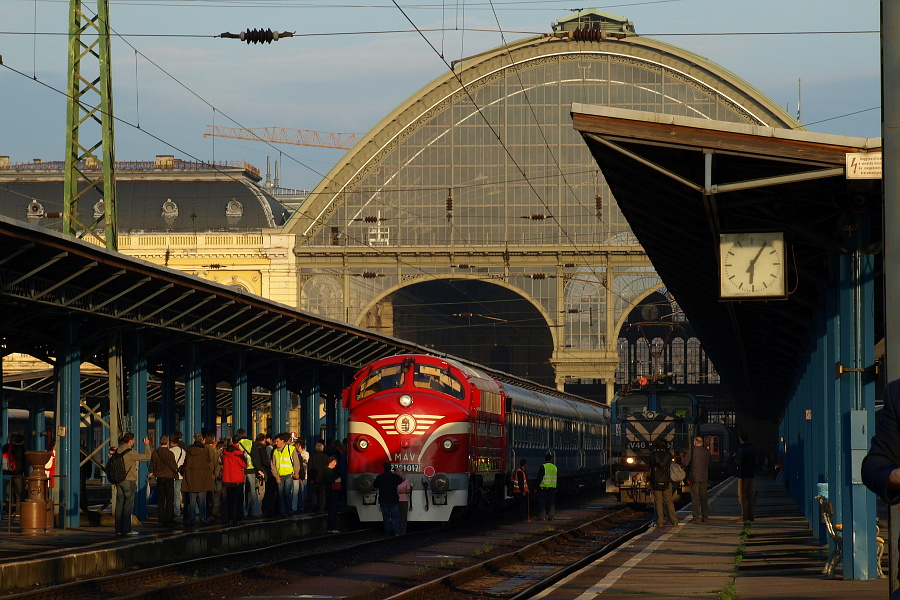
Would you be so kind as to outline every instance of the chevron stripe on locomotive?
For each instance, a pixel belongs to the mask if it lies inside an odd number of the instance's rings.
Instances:
[[[620,501],[631,503],[652,503],[652,492],[649,482],[649,470],[648,458],[657,439],[661,437],[667,440],[670,449],[678,460],[687,452],[698,430],[698,400],[692,393],[667,390],[652,391],[643,389],[630,391],[616,396],[612,405],[611,464],[613,475],[607,482],[607,491],[618,495]]]
[[[386,461],[403,468],[412,484],[408,522],[444,522],[467,508],[483,509],[503,505],[511,496],[510,481],[520,459],[527,459],[529,478],[535,478],[548,450],[558,467],[560,491],[586,485],[601,486],[609,473],[609,408],[602,404],[498,374],[494,377],[478,368],[453,360],[425,355],[401,355],[378,360],[360,370],[343,393],[343,406],[349,410],[347,502],[356,508],[361,522],[382,522],[382,517],[373,483]]]

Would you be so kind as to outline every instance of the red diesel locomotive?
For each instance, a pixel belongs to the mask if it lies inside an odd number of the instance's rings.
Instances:
[[[524,457],[528,462],[528,475],[535,478],[548,450],[558,468],[559,489],[601,484],[608,474],[609,414],[607,406],[511,378],[490,377],[485,371],[455,360],[426,355],[400,355],[378,360],[360,370],[343,393],[343,406],[349,410],[347,503],[356,508],[362,522],[380,522],[382,518],[373,483],[386,461],[403,468],[413,486],[408,517],[409,522],[445,522],[458,510],[494,506],[508,498],[512,472]]]

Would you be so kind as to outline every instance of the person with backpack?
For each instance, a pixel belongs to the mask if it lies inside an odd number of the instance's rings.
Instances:
[[[137,489],[139,462],[151,460],[150,453],[140,453],[135,450],[135,435],[131,432],[127,432],[122,437],[118,446],[112,454],[107,464],[106,471],[108,480],[115,485],[115,512],[114,519],[116,535],[138,535],[138,531],[132,529],[132,517],[134,500]],[[145,437],[142,442],[146,448],[150,443],[149,438]]]
[[[650,479],[657,517],[655,527],[664,528],[665,510],[673,526],[679,526],[679,521],[673,504],[672,483],[670,473],[670,467],[675,457],[668,450],[668,441],[662,436],[656,440],[655,449],[649,455]]]

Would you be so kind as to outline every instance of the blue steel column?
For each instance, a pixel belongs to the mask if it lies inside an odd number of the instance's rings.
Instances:
[[[287,431],[288,402],[287,385],[284,372],[285,368],[284,362],[279,360],[276,380],[272,390],[272,425],[273,431],[271,432],[273,436]]]
[[[349,411],[343,407],[341,390],[339,389],[335,398],[336,422],[336,429],[335,438],[342,441],[348,437],[349,427]],[[341,379],[343,384],[343,376]]]
[[[64,482],[64,505],[60,518],[63,528],[80,527],[80,503],[79,499],[80,487],[80,382],[81,348],[77,345],[78,335],[78,327],[71,319],[66,325],[57,359],[59,382],[57,421],[59,426],[65,427],[65,436],[59,437],[57,445],[57,465]]]
[[[200,414],[202,399],[202,370],[198,348],[195,344],[192,349],[192,355],[186,371],[185,384],[184,428],[183,432],[185,444],[190,445],[193,441],[193,434],[200,431]]]
[[[175,429],[175,386],[176,378],[173,372],[173,366],[171,361],[165,360],[162,364],[162,372],[160,386],[160,392],[161,396],[160,405],[160,411],[157,417],[157,440],[159,435],[171,435]]]
[[[321,428],[321,392],[318,375],[318,371],[316,371],[313,380],[307,390],[306,396],[303,404],[304,408],[302,424],[307,442],[313,448],[314,444],[322,439]]]
[[[0,443],[8,441],[9,431],[9,408],[8,403],[5,398],[5,393],[2,386],[3,376],[3,364],[2,357],[0,357]],[[6,496],[5,483],[5,478],[0,474],[0,517],[2,517],[2,508],[3,500]]]
[[[810,370],[806,386],[806,407],[811,409],[812,418],[810,423],[810,448],[828,448],[828,421],[831,417],[826,411],[827,398],[825,374],[826,370],[823,363],[826,352],[823,335],[825,328],[825,316],[819,313],[816,317],[815,342],[811,339]],[[810,474],[810,481],[806,491],[804,511],[810,522],[814,522],[813,517],[818,514],[818,506],[815,499],[818,483],[827,481],[828,467],[828,453],[812,452],[807,453],[812,457],[814,469]]]
[[[215,434],[216,430],[217,402],[217,397],[216,382],[210,379],[202,379],[201,424],[200,431],[206,434],[211,433]]]
[[[900,151],[900,104],[896,100],[900,91],[900,3],[895,0],[881,0],[881,54],[883,169],[882,183],[884,212],[884,274],[885,279],[884,306],[891,307],[900,306],[900,217],[900,174],[898,170],[898,158]],[[900,378],[900,313],[896,310],[885,310],[885,337],[886,381],[890,382]],[[900,503],[890,506],[889,559],[889,588],[892,593],[900,588],[898,562],[900,555],[898,540],[900,533]]]
[[[132,426],[135,437],[135,449],[142,453],[152,452],[154,439],[147,447],[142,443],[148,432],[148,419],[147,396],[148,379],[147,360],[144,351],[143,337],[139,332],[131,335],[132,345],[128,353],[128,411],[131,417]],[[147,504],[149,463],[143,461],[138,463],[138,473],[137,488],[134,504],[134,514],[138,519],[145,520],[147,516]]]
[[[29,446],[31,450],[42,450],[46,449],[46,419],[44,407],[37,407],[31,415],[31,425],[34,436],[29,438]]]
[[[848,372],[840,377],[840,411],[843,429],[849,443],[844,445],[843,459],[846,470],[842,482],[842,518],[844,543],[843,562],[844,579],[867,579],[874,575],[875,525],[874,499],[861,484],[860,466],[868,445],[868,435],[875,429],[868,424],[874,420],[866,414],[874,411],[874,383],[869,375],[863,372]],[[858,249],[851,254],[840,257],[841,362],[844,368],[863,369],[874,362],[874,339],[873,294],[874,262],[871,255],[862,254]],[[845,241],[849,247],[860,247],[868,242],[868,230],[866,221],[861,221],[855,232],[845,235]]]
[[[242,428],[248,432],[248,437],[253,438],[253,432],[250,427],[249,416],[249,398],[248,375],[246,369],[246,356],[242,351],[238,357],[238,364],[233,374],[232,385],[232,432]]]
[[[825,393],[825,405],[829,444],[822,447],[843,448],[845,439],[839,407],[840,389],[840,380],[833,377],[833,369],[840,356],[841,331],[840,324],[840,314],[838,308],[839,290],[829,286],[825,292],[826,324],[824,340],[826,347],[824,382],[826,382]],[[842,503],[838,500],[843,497],[842,486],[845,471],[842,452],[828,452],[828,470],[829,498],[835,510],[835,519],[839,519]],[[830,262],[831,281],[838,281],[838,261],[835,256]],[[820,528],[823,537],[828,535],[821,523]],[[822,521],[816,514],[816,522]],[[827,543],[820,538],[821,543]]]

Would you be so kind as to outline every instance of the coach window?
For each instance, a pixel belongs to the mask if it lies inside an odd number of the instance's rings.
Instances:
[[[374,370],[367,375],[360,385],[357,392],[357,400],[362,400],[371,395],[386,390],[398,388],[403,386],[404,374],[402,371],[402,365],[398,364],[390,365]]]
[[[693,404],[691,396],[679,395],[662,395],[660,398],[660,410],[665,413],[688,419],[693,418]]]
[[[438,366],[417,363],[415,368],[414,381],[414,386],[418,388],[434,390],[460,400],[465,399],[465,393],[462,383],[446,369]]]

